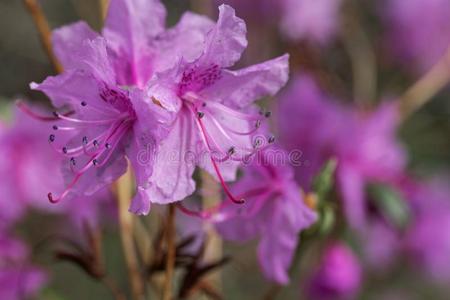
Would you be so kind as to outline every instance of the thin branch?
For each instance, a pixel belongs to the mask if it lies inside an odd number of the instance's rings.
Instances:
[[[175,246],[175,204],[170,204],[168,208],[167,222],[166,227],[166,242],[167,248],[166,271],[166,276],[164,284],[163,293],[163,300],[172,300],[172,284],[174,272],[176,251]]]
[[[132,195],[132,189],[133,183],[131,171],[129,169],[117,182],[117,193],[119,216],[120,233],[121,237],[122,246],[128,271],[129,279],[133,295],[133,299],[138,300],[143,298],[144,292],[144,283],[140,272],[134,244],[133,233],[133,215],[128,210]]]
[[[24,0],[24,3],[33,19],[36,27],[39,33],[41,42],[48,57],[54,68],[57,73],[62,73],[63,69],[53,52],[51,40],[51,30],[49,26],[48,22],[40,6],[37,2],[37,0]]]
[[[405,120],[434,97],[438,93],[450,82],[450,46],[445,54],[434,66],[434,67],[405,92],[399,100],[399,108],[402,119]]]
[[[213,207],[219,204],[221,200],[221,188],[217,181],[207,172],[202,170],[200,173],[202,192],[202,202],[204,208]],[[210,229],[206,231],[208,242],[204,257],[205,261],[214,261],[222,258],[222,241],[220,237],[214,229],[210,228]],[[208,275],[207,279],[217,290],[221,291],[221,272],[219,269],[218,271]]]
[[[376,56],[369,38],[362,25],[361,19],[358,13],[358,7],[355,7],[356,3],[353,1],[348,1],[347,5],[348,7],[343,15],[343,21],[341,39],[345,50],[349,57],[352,69],[353,83],[353,94],[354,100],[361,102],[361,104],[365,105],[374,101],[376,97],[377,81],[377,69]]]

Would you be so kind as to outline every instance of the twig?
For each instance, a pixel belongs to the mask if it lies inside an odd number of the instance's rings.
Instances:
[[[434,66],[434,67],[405,92],[399,100],[399,108],[402,120],[408,119],[407,118],[430,100],[450,82],[450,46],[445,54]]]
[[[168,208],[167,222],[166,227],[166,239],[167,251],[166,270],[166,274],[163,291],[163,300],[172,300],[172,283],[174,272],[176,251],[175,246],[175,204],[170,204]]]
[[[221,190],[220,186],[216,180],[207,172],[202,170],[200,173],[202,192],[202,199],[203,207],[207,208],[215,206],[219,204],[221,200]],[[207,238],[208,239],[207,248],[206,247],[205,252],[204,261],[214,261],[222,257],[222,241],[219,235],[215,232],[213,228],[209,228],[206,232]],[[208,275],[207,278],[213,284],[216,289],[221,290],[221,272],[219,269],[218,271]]]
[[[117,182],[117,197],[118,203],[120,232],[123,250],[128,271],[129,279],[132,291],[133,297],[134,300],[142,299],[144,294],[144,286],[141,274],[140,273],[133,238],[133,216],[128,210],[132,195],[132,175],[129,169]]]
[[[51,40],[51,31],[47,20],[40,6],[36,0],[24,0],[24,3],[32,17],[36,27],[39,33],[41,42],[48,57],[54,68],[57,73],[62,73],[63,69],[53,52]]]
[[[343,22],[341,38],[344,48],[349,57],[352,69],[353,85],[353,94],[354,100],[359,101],[364,105],[371,103],[375,100],[376,96],[377,82],[377,70],[376,57],[371,42],[362,26],[362,23],[357,12],[358,7],[355,7],[356,3],[353,1],[348,1],[347,5],[348,9],[342,10],[346,12],[343,16]]]

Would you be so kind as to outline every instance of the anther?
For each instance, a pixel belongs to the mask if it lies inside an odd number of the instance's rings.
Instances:
[[[59,118],[59,114],[55,111],[53,113],[54,117]]]
[[[92,163],[93,163],[94,166],[98,165],[98,160],[97,159],[93,159]]]
[[[257,128],[259,128],[261,125],[261,120],[257,120],[255,126]]]
[[[94,140],[93,143],[94,147],[98,147],[99,145],[98,141],[96,140]]]
[[[53,130],[58,130],[58,126],[56,125],[54,125],[52,126]]]
[[[84,101],[82,101],[81,104],[81,106],[86,106],[88,104]]]
[[[106,143],[105,146],[108,150],[109,149],[111,148],[111,144],[110,143]]]
[[[234,151],[236,151],[234,146],[232,146],[232,148],[231,146],[227,152],[227,154],[231,156],[232,155],[236,152]]]
[[[203,118],[204,117],[204,113],[202,112],[197,112],[197,115],[199,119]]]
[[[52,193],[50,191],[47,196],[48,196],[48,200],[52,203],[56,203],[57,201],[54,200],[53,197]]]
[[[258,137],[254,142],[253,145],[254,148],[258,148],[257,147],[261,146],[262,142]]]
[[[70,160],[71,163],[74,167],[76,165],[76,161],[74,157],[71,157]]]
[[[82,143],[86,145],[87,143],[88,145],[88,140],[86,136],[83,136],[82,141]]]
[[[67,151],[67,147],[63,147],[62,150],[64,154],[67,154],[68,150]]]
[[[264,115],[267,119],[268,118],[273,114],[269,111],[268,111],[264,113]]]
[[[53,134],[52,133],[49,137],[49,142],[54,142],[55,140],[55,135]]]
[[[270,144],[274,143],[275,142],[275,138],[276,137],[273,136],[269,137],[268,142]]]
[[[203,102],[202,105],[202,107],[206,107],[207,103],[206,105],[206,102]]]

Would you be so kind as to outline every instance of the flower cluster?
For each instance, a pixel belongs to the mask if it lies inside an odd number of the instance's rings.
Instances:
[[[406,112],[415,111],[450,82],[446,54],[450,41],[450,8],[448,0],[386,0],[376,4],[337,0],[227,0],[211,13],[216,18],[185,11],[174,25],[166,26],[174,19],[160,0],[109,0],[102,27],[98,32],[82,20],[49,31],[37,4],[32,0],[26,2],[35,18],[50,58],[62,72],[29,85],[32,93],[50,98],[51,108],[25,100],[16,101],[14,109],[0,109],[11,121],[0,121],[0,299],[14,300],[37,297],[52,277],[52,266],[40,268],[36,243],[46,245],[57,260],[76,264],[92,279],[110,289],[116,299],[125,299],[120,274],[111,274],[102,233],[119,233],[134,299],[143,299],[149,281],[159,291],[154,277],[165,270],[164,299],[183,299],[200,292],[221,299],[208,275],[229,262],[228,246],[235,242],[241,250],[248,242],[255,242],[254,257],[264,278],[277,286],[269,290],[268,299],[299,278],[297,293],[309,299],[352,299],[371,298],[385,278],[414,276],[433,287],[450,282],[450,195],[445,176],[426,178],[412,143],[399,132],[410,130]],[[397,82],[390,65],[395,58],[409,67],[398,73],[400,84],[427,70],[433,69],[401,96],[388,89]],[[225,269],[222,277],[246,283],[259,281],[259,277]],[[414,122],[432,123],[435,114]],[[259,57],[270,57],[262,62],[244,66]],[[445,126],[433,124],[433,129],[447,133]],[[376,48],[371,35],[384,44]],[[361,26],[357,31],[344,27]]]

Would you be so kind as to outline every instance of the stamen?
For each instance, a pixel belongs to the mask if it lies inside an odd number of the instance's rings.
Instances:
[[[88,140],[87,136],[83,136],[82,141],[83,144],[86,145],[88,144]]]
[[[54,197],[54,196],[50,191],[47,196],[49,201],[54,204],[60,202],[63,198],[67,196],[69,192],[70,192],[81,177],[91,166],[91,161],[97,156],[93,156],[85,165],[76,175],[69,185],[65,189],[62,194],[57,197]]]
[[[266,111],[264,115],[267,119],[268,118],[273,114],[269,111],[268,111],[267,112]]]
[[[231,192],[228,187],[225,181],[224,180],[215,160],[214,160],[212,156],[210,155],[210,158],[217,176],[223,188],[225,193],[230,199],[232,201],[238,204],[242,204],[245,203],[245,199],[236,199]],[[206,130],[202,121],[199,117],[196,120],[200,126],[202,135],[203,135],[211,155],[211,151],[212,152],[209,142],[208,137]],[[190,108],[192,112],[194,112],[191,107]]]
[[[116,130],[107,140],[108,141],[112,141],[112,146],[111,143],[107,142],[110,146],[109,148],[105,147],[106,149],[115,149],[115,148],[118,144],[125,133],[129,130],[130,126],[129,124],[121,124],[124,125],[120,127],[120,130]],[[97,167],[101,167],[105,165],[108,161],[114,151],[112,150],[106,155],[106,156],[101,163],[100,162],[99,164],[97,159],[96,165]]]
[[[207,209],[199,211],[195,211],[186,207],[180,202],[176,204],[177,208],[182,212],[190,216],[197,217],[203,219],[210,219],[214,217],[219,211],[228,206],[234,202],[227,201],[223,201],[216,205]],[[272,192],[269,187],[265,186],[264,187],[260,187],[249,190],[238,196],[241,198],[250,198],[257,197],[270,196]],[[250,212],[251,215],[253,215],[261,208],[265,201],[259,201],[262,203],[255,204]],[[234,215],[229,215],[226,217],[231,217]]]
[[[54,134],[50,134],[49,138],[49,142],[51,143],[55,141],[55,135]]]
[[[204,113],[202,112],[197,112],[197,115],[199,119],[203,118],[204,117]]]
[[[37,120],[44,121],[56,121],[60,118],[48,116],[44,116],[34,112],[24,103],[21,101],[17,101],[19,102],[16,102],[17,107],[23,112],[33,118]],[[65,112],[64,116],[69,116],[73,114],[74,112],[75,111],[70,111],[66,113]]]
[[[56,125],[54,125],[52,126],[53,130],[58,130],[58,126]]]
[[[268,142],[270,144],[274,143],[275,142],[275,138],[276,137],[273,136],[269,137]]]
[[[83,107],[87,105],[88,104],[84,101],[82,101],[81,103],[81,107],[82,105]]]
[[[54,112],[55,117],[64,120],[71,122],[77,123],[88,124],[95,124],[99,125],[104,124],[109,124],[118,120],[119,119],[124,118],[129,114],[124,113],[117,116],[116,118],[112,119],[89,120],[85,120],[73,118],[68,117],[64,115],[62,115],[56,112]]]
[[[67,147],[63,147],[62,150],[64,154],[67,154],[68,150]]]

